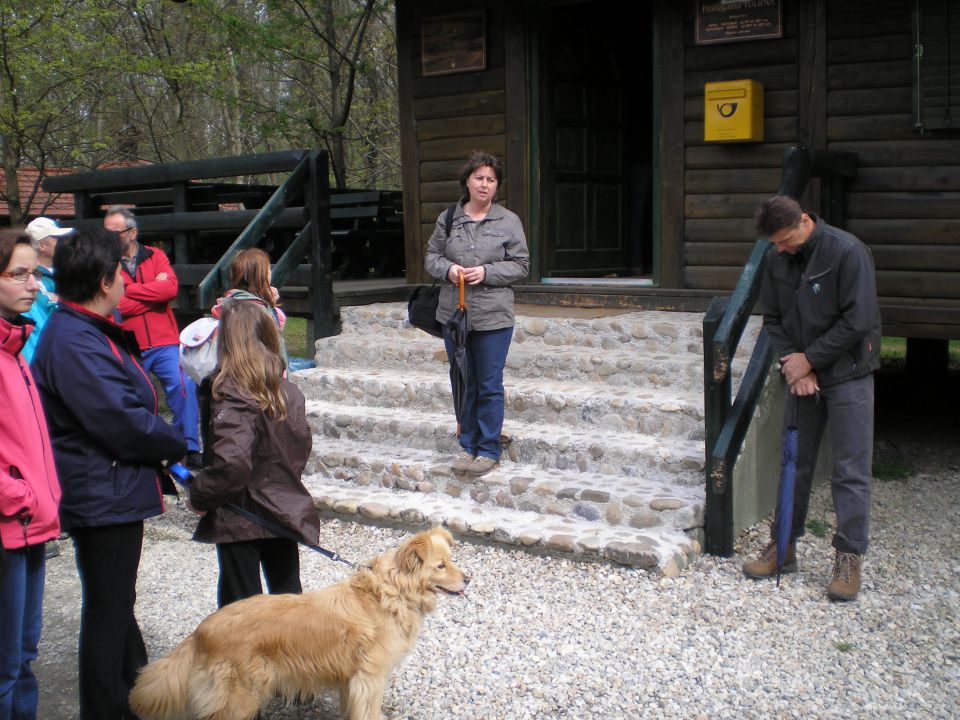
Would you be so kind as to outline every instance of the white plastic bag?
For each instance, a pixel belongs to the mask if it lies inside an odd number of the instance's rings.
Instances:
[[[204,378],[212,372],[217,364],[217,332],[220,320],[210,317],[203,317],[186,326],[181,332],[179,337],[180,341],[179,356],[181,367],[195,383],[200,384]]]

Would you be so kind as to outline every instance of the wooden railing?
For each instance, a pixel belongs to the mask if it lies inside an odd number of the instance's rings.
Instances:
[[[733,292],[729,298],[714,298],[703,320],[706,464],[705,552],[729,557],[733,552],[735,527],[734,522],[732,478],[737,459],[774,357],[774,348],[765,330],[761,329],[744,374],[735,400],[731,402],[731,365],[744,330],[759,296],[766,256],[770,243],[766,238],[759,238],[755,245]],[[846,183],[857,175],[857,158],[855,154],[811,151],[801,144],[785,150],[782,178],[777,194],[800,198],[812,176],[822,178],[823,220],[842,228],[846,223]]]
[[[308,267],[309,311],[303,312],[312,322],[311,337],[323,337],[335,334],[336,310],[332,283],[328,168],[326,150],[289,150],[254,155],[108,169],[47,178],[44,182],[46,192],[73,192],[77,219],[64,224],[71,226],[102,222],[103,207],[115,204],[133,206],[141,236],[171,243],[175,268],[182,283],[176,305],[178,313],[188,316],[205,312],[227,285],[226,270],[232,257],[242,249],[259,244],[269,230],[297,233],[273,267],[272,284],[282,288],[294,274],[302,277]],[[192,254],[200,247],[197,234],[207,239],[212,232],[227,242],[238,231],[238,235],[221,256],[219,250],[205,262],[217,261],[210,268]],[[273,174],[291,173],[281,186],[196,181],[212,178]],[[202,279],[197,284],[197,270],[206,270]]]

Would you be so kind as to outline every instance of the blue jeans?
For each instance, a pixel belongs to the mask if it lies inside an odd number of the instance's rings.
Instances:
[[[199,450],[198,434],[199,418],[195,384],[181,369],[179,363],[179,345],[170,345],[151,348],[142,352],[143,367],[149,373],[154,373],[160,380],[163,386],[167,403],[173,414],[173,423],[181,432],[185,439],[188,452],[195,452]]]
[[[467,340],[467,354],[469,373],[469,382],[460,415],[460,443],[463,449],[476,456],[484,456],[499,461],[501,450],[500,438],[504,416],[504,401],[503,372],[513,333],[513,327],[487,331],[470,331]],[[448,329],[444,327],[444,340],[449,360],[454,357],[454,341]]]
[[[42,604],[45,570],[44,544],[6,551],[8,564],[7,572],[0,583],[0,719],[31,720],[36,718],[38,698],[37,680],[30,665],[37,657],[42,621]]]

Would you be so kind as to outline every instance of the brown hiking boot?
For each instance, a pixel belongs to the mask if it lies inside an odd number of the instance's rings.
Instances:
[[[475,458],[473,454],[466,450],[461,450],[457,455],[453,464],[452,465],[452,471],[456,474],[465,474]]]
[[[861,556],[855,553],[843,552],[837,549],[834,563],[832,580],[827,589],[829,599],[833,601],[851,601],[856,599],[861,585],[860,577],[861,561]]]
[[[777,571],[776,554],[776,543],[772,541],[765,546],[758,559],[744,563],[742,570],[746,576],[756,579],[764,579],[776,576]],[[796,546],[794,542],[788,545],[781,573],[785,574],[796,572],[798,568],[796,557]]]

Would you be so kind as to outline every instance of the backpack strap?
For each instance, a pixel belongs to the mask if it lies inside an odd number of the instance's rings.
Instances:
[[[456,208],[456,205],[452,205],[446,210],[445,215],[444,221],[445,227],[445,234],[447,239],[449,239],[452,230],[453,220]]]

